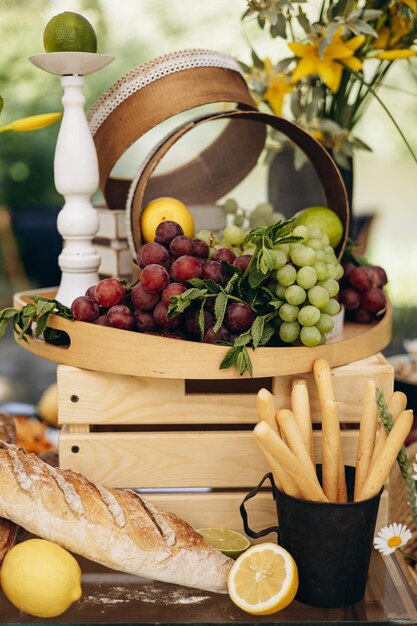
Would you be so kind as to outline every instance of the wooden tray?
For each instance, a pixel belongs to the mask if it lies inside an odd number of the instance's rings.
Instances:
[[[167,338],[115,329],[78,321],[71,321],[51,315],[48,325],[52,328],[67,332],[71,342],[70,346],[56,346],[34,339],[19,342],[22,347],[39,356],[59,363],[84,369],[136,376],[175,379],[233,379],[240,378],[235,368],[220,370],[219,366],[227,351],[227,347]],[[369,325],[346,323],[341,336],[323,345],[313,348],[301,347],[261,348],[250,352],[254,378],[307,373],[312,370],[313,362],[319,358],[325,358],[334,367],[362,359],[378,352],[388,345],[391,335],[392,305],[388,302],[386,312],[379,322]],[[14,300],[14,306],[21,307],[30,300],[30,296],[35,294],[53,298],[56,291],[48,289],[16,294]]]

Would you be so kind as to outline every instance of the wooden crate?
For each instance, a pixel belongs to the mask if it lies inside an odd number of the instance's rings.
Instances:
[[[257,484],[268,468],[254,440],[252,429],[256,421],[255,394],[264,385],[275,394],[278,409],[290,405],[291,376],[281,376],[269,379],[201,381],[147,378],[84,370],[60,364],[58,371],[59,422],[63,425],[59,444],[60,466],[84,473],[92,479],[111,487],[127,487],[147,490],[150,500],[175,512],[197,527],[214,525],[242,529],[239,506],[245,494]],[[371,378],[376,380],[388,396],[393,390],[393,369],[380,353],[362,360],[333,369],[335,393],[340,409],[344,457],[347,464],[355,464],[357,439],[362,399],[366,383]],[[275,516],[274,502],[269,491],[264,491],[249,506],[252,527],[261,528],[274,524]],[[311,374],[306,374],[310,393],[317,459],[321,454],[321,436],[318,398]],[[385,495],[380,511],[381,522],[386,518]]]

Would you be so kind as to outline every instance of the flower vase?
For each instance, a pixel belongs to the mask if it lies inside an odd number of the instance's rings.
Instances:
[[[323,190],[318,177],[311,162],[305,160],[299,168],[295,165],[294,147],[287,145],[274,155],[270,163],[268,175],[268,197],[277,212],[284,214],[288,218],[294,216],[298,211],[311,206],[325,206],[326,202]],[[349,168],[343,167],[335,161],[341,175],[346,188],[351,214],[349,236],[356,240],[369,219],[369,216],[356,216],[352,214],[352,206],[354,182],[354,166],[353,159],[349,158]]]

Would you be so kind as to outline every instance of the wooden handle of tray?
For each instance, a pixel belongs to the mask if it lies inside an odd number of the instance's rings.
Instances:
[[[340,258],[346,242],[349,226],[349,206],[346,192],[340,172],[325,148],[300,127],[284,119],[256,111],[233,111],[203,117],[185,125],[175,131],[163,142],[158,146],[132,184],[126,209],[130,214],[131,236],[135,252],[140,244],[140,214],[144,205],[156,195],[161,195],[160,189],[153,186],[150,179],[158,165],[169,150],[177,141],[192,129],[212,121],[222,120],[239,121],[235,126],[237,143],[233,145],[233,155],[245,154],[244,170],[247,174],[254,165],[253,158],[259,149],[250,149],[253,138],[251,127],[264,127],[263,138],[266,134],[266,127],[269,126],[282,133],[301,149],[311,161],[323,187],[327,206],[339,216],[344,226],[344,236],[336,251]],[[191,165],[196,174],[192,181],[181,178],[184,184],[193,185],[197,192],[204,193],[204,188],[211,185],[230,186],[235,169],[235,162],[227,158],[215,141],[205,152],[205,161],[201,160],[204,154],[200,155],[199,162]],[[178,179],[172,189],[178,189],[182,182]],[[256,137],[258,141],[262,140],[262,135],[258,133]],[[218,177],[223,178],[223,182],[219,181]]]
[[[108,114],[95,132],[93,137],[98,155],[100,180],[99,186],[106,199],[107,206],[112,209],[124,209],[131,180],[110,177],[111,171],[119,159],[130,146],[147,132],[161,123],[178,114],[203,105],[218,103],[230,103],[244,109],[256,109],[256,105],[251,96],[244,80],[238,71],[211,66],[188,68],[162,76],[130,94],[112,111]],[[176,169],[160,181],[166,186],[179,180]],[[181,175],[190,178],[193,174],[193,161],[189,172],[182,170]],[[198,201],[195,197],[193,202],[203,203],[213,201],[203,195]],[[244,165],[245,154],[235,154],[235,159]],[[230,139],[226,136],[222,143],[225,148],[229,145]],[[128,74],[126,78],[126,89],[128,89]],[[165,195],[162,188],[160,196]]]

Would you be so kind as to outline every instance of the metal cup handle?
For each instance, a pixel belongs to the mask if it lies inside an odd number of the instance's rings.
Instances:
[[[278,537],[279,533],[279,526],[275,526],[256,532],[251,529],[248,524],[248,517],[247,512],[245,508],[245,503],[250,499],[256,496],[258,492],[263,485],[266,479],[270,480],[274,495],[275,485],[272,473],[267,473],[262,479],[256,488],[255,488],[246,495],[240,506],[240,512],[243,522],[244,529],[246,534],[251,537],[257,539],[262,537],[272,532],[276,532]]]

